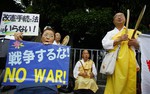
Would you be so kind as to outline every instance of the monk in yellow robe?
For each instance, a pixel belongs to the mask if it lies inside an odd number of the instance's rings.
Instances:
[[[80,60],[77,62],[73,71],[73,74],[76,80],[75,81],[75,88],[73,89],[78,90],[80,91],[76,94],[86,94],[85,92],[87,92],[87,94],[93,94],[96,93],[97,89],[98,91],[98,87],[96,83],[95,79],[97,75],[97,71],[95,65],[93,61],[89,59],[89,54],[88,50],[84,50],[82,53],[82,60]]]
[[[136,94],[136,79],[137,69],[140,67],[137,67],[137,65],[135,49],[138,49],[139,47],[139,45],[137,39],[136,39],[140,33],[141,32],[136,32],[135,37],[134,39],[131,38],[134,31],[133,29],[128,29],[128,31],[126,34],[126,27],[124,26],[125,22],[125,17],[123,13],[116,13],[116,15],[114,17],[113,22],[116,27],[112,30],[108,32],[102,40],[102,44],[104,48],[110,51],[115,51],[119,44],[120,48],[117,59],[114,73],[112,75],[108,75],[107,77],[107,81],[105,89],[104,94]]]

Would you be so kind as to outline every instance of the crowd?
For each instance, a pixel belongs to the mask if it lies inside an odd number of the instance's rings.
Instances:
[[[134,29],[129,29],[125,27],[125,20],[126,22],[125,16],[123,13],[119,12],[114,15],[113,20],[115,27],[113,30],[107,32],[107,33],[102,40],[102,42],[103,48],[110,52],[111,51],[115,51],[119,44],[120,47],[118,55],[116,62],[115,70],[113,74],[107,76],[107,81],[105,89],[104,94],[136,94],[136,83],[137,71],[139,70],[139,66],[137,64],[135,49],[136,51],[139,47],[139,45],[137,40],[138,36],[141,32],[137,31],[133,39],[132,36]],[[73,71],[73,75],[75,79],[75,83],[74,92],[76,94],[94,94],[98,91],[98,86],[96,82],[97,74],[97,69],[96,69],[94,61],[90,60],[90,55],[88,50],[83,50],[82,53],[82,59],[78,61],[74,67]],[[58,94],[58,91],[57,86],[53,86],[48,84],[31,84],[27,85],[18,85],[15,91],[15,94]],[[59,32],[55,32],[52,28],[48,27],[45,27],[41,35],[41,42],[46,45],[54,44],[55,45],[61,45],[61,35]],[[18,32],[14,34],[14,39],[17,40],[23,40],[23,33],[19,32]],[[6,62],[6,58],[1,58],[1,62],[5,63]],[[1,66],[1,70],[5,68],[3,66]]]

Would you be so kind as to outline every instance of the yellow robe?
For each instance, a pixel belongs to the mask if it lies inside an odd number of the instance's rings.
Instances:
[[[89,89],[93,91],[95,94],[98,89],[98,87],[95,80],[93,79],[95,78],[90,78],[90,75],[92,68],[93,61],[91,60],[89,60],[83,64],[83,67],[81,66],[80,65],[79,70],[82,74],[85,70],[86,71],[88,75],[89,76],[85,78],[81,76],[78,76],[75,82],[75,89],[74,87],[75,90],[80,89]],[[84,67],[84,70],[83,68]]]
[[[137,73],[136,69],[137,65],[136,67],[136,59],[135,54],[132,48],[131,50],[131,47],[128,47],[128,41],[124,41],[120,44],[121,46],[119,52],[117,61],[116,62],[115,70],[113,74],[114,75],[108,76],[107,77],[107,81],[104,94],[136,94],[136,71]],[[123,30],[116,34],[112,39],[114,40],[119,36],[123,34],[125,34],[125,29],[123,29]],[[128,38],[132,39],[131,38],[133,31],[134,30],[130,29],[128,31]],[[117,45],[116,47],[114,47],[113,52],[115,48],[116,50]],[[135,38],[137,38],[137,34],[134,35],[136,35]]]

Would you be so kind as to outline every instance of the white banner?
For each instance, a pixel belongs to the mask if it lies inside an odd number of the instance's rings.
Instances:
[[[142,34],[143,35],[139,35],[139,39],[141,52],[141,64],[142,62],[141,67],[142,67],[141,70],[141,80],[142,78],[141,84],[142,94],[150,94],[150,35]]]
[[[39,14],[35,14],[23,13],[18,13],[8,12],[4,12],[2,13],[1,22],[0,35],[14,35],[15,32],[23,32],[23,35],[26,36],[38,36],[39,22]]]

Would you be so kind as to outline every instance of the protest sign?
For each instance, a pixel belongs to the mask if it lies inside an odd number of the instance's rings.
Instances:
[[[150,52],[149,47],[150,49],[150,43],[149,45],[150,41],[150,35],[144,34],[140,35],[139,34],[139,39],[141,54],[141,67],[142,65],[141,72],[141,81],[142,79],[141,84],[142,94],[149,94],[150,92]]]
[[[70,50],[70,46],[53,45],[51,44],[47,45],[40,43],[30,42],[22,41],[10,40],[9,48],[9,52],[8,52],[6,65],[4,79],[2,84],[5,85],[14,85],[23,84],[42,83],[47,83],[51,85],[58,85],[58,84],[62,85],[66,85],[68,84],[69,66]]]
[[[23,32],[23,35],[26,36],[38,36],[39,22],[39,14],[35,14],[23,13],[19,13],[7,12],[3,12],[2,15],[1,20],[0,31],[0,35],[14,35],[15,32]]]

